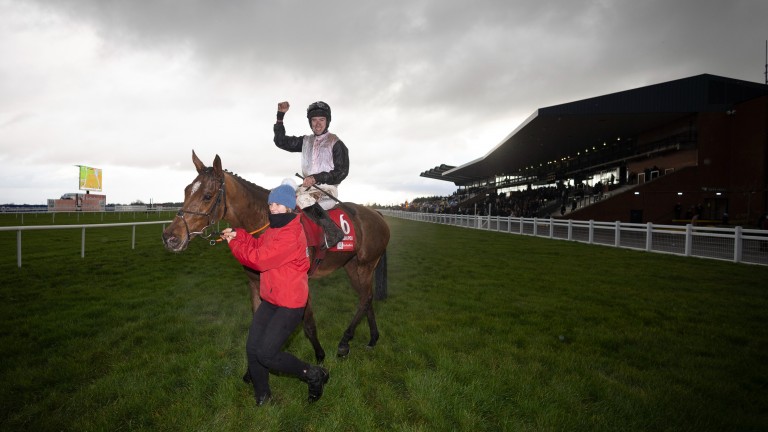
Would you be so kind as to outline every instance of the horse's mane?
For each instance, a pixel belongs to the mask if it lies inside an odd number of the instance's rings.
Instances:
[[[241,176],[226,169],[223,169],[225,173],[230,175],[245,187],[251,191],[258,192],[269,193],[269,189],[267,189],[252,182],[242,177]]]

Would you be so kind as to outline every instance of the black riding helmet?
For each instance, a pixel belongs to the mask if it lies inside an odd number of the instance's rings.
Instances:
[[[326,131],[329,126],[331,121],[331,109],[329,105],[322,101],[318,101],[309,105],[307,109],[307,118],[311,127],[311,118],[316,117],[326,117]]]

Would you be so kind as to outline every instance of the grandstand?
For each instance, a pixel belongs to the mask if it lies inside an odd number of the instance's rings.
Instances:
[[[93,194],[86,192],[85,194],[81,193],[69,193],[65,194],[59,199],[48,199],[47,210],[49,212],[86,211],[105,211],[106,203],[106,195],[98,194]]]
[[[479,205],[501,214],[501,206],[524,194],[536,196],[535,216],[604,221],[671,223],[689,223],[696,220],[713,224],[753,225],[766,212],[768,176],[768,85],[705,74],[539,109],[484,156],[459,166],[442,164],[420,174],[424,177],[453,182],[457,187],[458,210]]]

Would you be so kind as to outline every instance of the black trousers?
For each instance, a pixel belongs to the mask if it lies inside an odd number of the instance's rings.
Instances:
[[[246,345],[248,367],[256,397],[270,392],[269,381],[269,371],[273,371],[298,377],[304,377],[304,372],[311,366],[289,353],[281,351],[284,344],[303,319],[304,308],[290,308],[280,307],[263,300],[253,315]]]

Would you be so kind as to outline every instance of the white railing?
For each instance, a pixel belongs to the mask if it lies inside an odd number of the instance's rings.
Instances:
[[[135,249],[136,226],[141,225],[168,224],[173,221],[166,221],[139,222],[125,223],[88,224],[78,225],[60,225],[38,226],[22,226],[0,227],[0,231],[17,231],[17,265],[20,269],[22,265],[22,231],[41,230],[72,229],[81,229],[81,258],[85,258],[85,249],[86,229],[91,228],[105,228],[131,226],[132,228],[131,249]]]
[[[150,207],[146,205],[110,205],[101,210],[84,210],[78,209],[53,211],[46,206],[28,206],[24,207],[18,206],[0,206],[0,213],[15,214],[35,214],[78,213],[82,214],[89,213],[101,213],[105,212],[109,213],[146,212],[152,213],[171,212],[176,212],[181,208],[177,206],[164,207],[159,205]]]
[[[644,224],[553,219],[444,214],[409,212],[398,210],[379,210],[385,215],[405,219],[508,233],[566,240],[653,252],[732,261],[738,263],[768,265],[768,231],[738,227],[730,228],[707,227],[687,225],[665,225],[649,223]]]

